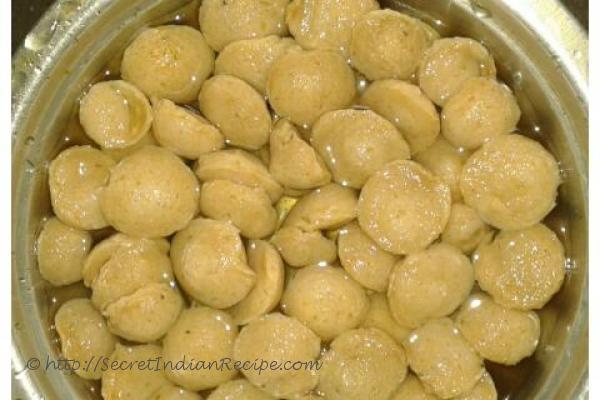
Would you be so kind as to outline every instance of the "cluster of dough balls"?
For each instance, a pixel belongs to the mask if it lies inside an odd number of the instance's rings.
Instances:
[[[483,44],[466,37],[441,38],[433,28],[415,17],[381,7],[376,0],[202,0],[196,26],[170,25],[147,28],[131,40],[122,57],[121,79],[94,83],[80,99],[79,120],[89,139],[61,151],[48,166],[48,182],[53,215],[44,221],[35,245],[40,275],[54,287],[83,283],[91,297],[65,301],[54,317],[63,357],[84,363],[92,357],[132,363],[159,358],[172,366],[158,370],[75,370],[83,379],[101,379],[104,399],[167,400],[316,400],[498,399],[496,389],[483,360],[511,366],[533,354],[542,335],[537,311],[550,301],[565,279],[565,252],[559,239],[542,221],[555,206],[560,178],[558,162],[541,144],[516,132],[521,112],[511,89],[496,79],[495,61]],[[316,363],[320,368],[173,368],[178,362],[223,360]]]

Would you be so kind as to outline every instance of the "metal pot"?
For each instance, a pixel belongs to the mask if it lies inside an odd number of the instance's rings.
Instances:
[[[496,58],[500,77],[515,90],[524,116],[520,129],[544,143],[559,159],[565,175],[560,191],[559,207],[545,221],[562,237],[569,257],[567,278],[564,287],[541,313],[543,335],[538,350],[532,358],[514,368],[488,365],[497,383],[501,399],[587,399],[587,334],[588,330],[587,247],[588,206],[587,201],[588,126],[587,113],[587,35],[557,0],[441,0],[433,1],[411,0],[398,1],[388,0],[382,4],[419,16],[435,24],[443,34],[469,36],[482,40]],[[70,124],[80,94],[123,49],[134,34],[145,25],[195,19],[198,1],[178,0],[60,0],[50,9],[27,38],[13,61],[13,148],[12,287],[13,337],[12,354],[14,377],[13,398],[76,399],[98,399],[98,385],[91,385],[64,371],[45,370],[46,357],[58,357],[57,339],[51,325],[56,304],[65,299],[85,292],[79,285],[56,291],[41,279],[35,262],[34,245],[41,219],[50,213],[46,182],[48,161],[67,145],[64,138],[77,142],[81,133]],[[35,356],[42,362],[38,370],[26,369],[26,362]]]

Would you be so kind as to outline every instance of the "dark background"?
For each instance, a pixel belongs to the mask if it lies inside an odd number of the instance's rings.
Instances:
[[[11,47],[13,52],[17,49],[25,36],[48,7],[52,4],[54,0],[11,0],[12,10],[12,43]],[[588,0],[562,0],[576,17],[577,17],[587,30],[588,28]]]

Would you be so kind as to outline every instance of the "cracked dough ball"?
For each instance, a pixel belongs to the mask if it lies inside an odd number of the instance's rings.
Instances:
[[[423,24],[418,20],[409,16],[393,10],[385,9],[370,12],[360,18],[352,31],[350,50],[351,63],[355,68],[366,76],[371,81],[383,79],[400,79],[407,80],[411,78],[417,69],[425,51],[431,44],[429,33],[423,28]]]
[[[80,281],[82,278],[83,263],[92,246],[92,237],[88,232],[71,227],[62,223],[59,219],[53,217],[45,222],[37,240],[37,259],[40,272],[43,278],[48,281],[54,286],[62,286],[71,284]]]
[[[153,128],[154,136],[160,145],[172,151],[179,156],[191,159],[197,159],[200,155],[214,151],[219,150],[224,147],[224,138],[220,131],[200,115],[186,108],[178,106],[168,99],[161,99],[154,106],[154,115]]]
[[[420,88],[410,83],[397,80],[382,80],[371,83],[358,101],[392,122],[409,144],[411,154],[415,154],[425,149],[435,142],[440,133],[440,121],[438,113],[434,105],[423,93]]]
[[[61,342],[61,354],[64,358],[78,362],[82,368],[75,368],[73,372],[85,379],[100,379],[103,372],[99,369],[94,370],[93,365],[86,369],[84,367],[89,360],[110,356],[115,347],[117,340],[108,329],[106,322],[100,313],[94,307],[89,299],[80,298],[67,301],[60,307],[55,316],[54,323]]]
[[[496,74],[494,60],[486,48],[476,41],[469,38],[455,37],[435,40],[432,45],[425,52],[418,71],[419,86],[432,101],[442,107],[450,97],[456,93],[469,78],[480,77],[494,78]]]
[[[538,142],[517,134],[501,136],[485,144],[469,158],[464,166],[460,180],[460,186],[466,204],[476,209],[485,222],[500,229],[521,229],[538,223],[554,208],[560,179],[559,167],[554,157]]]
[[[423,251],[411,254],[397,264],[391,274],[388,295],[388,299],[391,311],[395,318],[401,325],[413,328],[417,328],[429,320],[449,315],[459,307],[470,293],[474,283],[474,277],[473,268],[468,258],[457,249],[449,245],[441,243],[435,244]]]
[[[109,181],[111,170],[115,165],[114,161],[100,151],[90,146],[74,146],[63,151],[49,164],[49,187],[52,206],[54,212],[61,221],[75,228],[86,230],[91,230],[103,228],[109,225],[101,210],[100,199],[102,193]]]
[[[256,359],[272,362],[283,363],[291,360],[295,362],[314,363],[320,354],[320,340],[313,332],[297,320],[278,313],[272,313],[251,322],[242,329],[235,343],[234,351],[236,361],[253,363]],[[307,393],[317,385],[319,371],[314,368],[307,367],[296,370],[292,369],[271,369],[261,370],[257,368],[242,369],[242,373],[252,383],[277,398],[291,399],[299,395]]]
[[[515,365],[523,359],[533,354],[539,341],[540,335],[540,320],[536,313],[532,311],[513,310],[495,303],[491,298],[484,294],[474,294],[467,300],[456,317],[456,324],[464,337],[482,357],[497,363],[508,365]]]
[[[554,232],[542,224],[537,224],[528,228],[512,231],[501,231],[492,241],[483,242],[476,251],[473,258],[476,279],[482,289],[490,294],[496,302],[510,308],[525,310],[542,308],[561,287],[565,276],[565,263],[564,248]]]
[[[357,223],[353,222],[340,230],[338,237],[338,251],[340,262],[348,274],[354,279],[366,288],[379,292],[385,292],[388,287],[389,277],[394,266],[398,260],[398,257],[382,249],[370,238],[365,234]]]
[[[175,386],[170,385],[168,386],[164,386],[152,400],[202,400],[202,397],[198,394],[194,392],[183,389]]]
[[[354,190],[332,183],[317,189],[305,195],[293,206],[284,222],[284,227],[297,227],[306,231],[317,230],[330,230],[340,227],[356,218],[357,208],[357,196]]]
[[[203,361],[205,365],[211,362],[216,362],[218,366],[223,358],[233,360],[233,348],[238,332],[237,326],[233,322],[230,316],[225,312],[198,306],[183,311],[175,323],[168,332],[163,341],[163,352],[165,362],[172,362],[173,368],[167,366],[164,372],[170,381],[188,390],[197,391],[213,388],[231,379],[236,375],[236,371],[228,366],[208,368],[176,369],[176,362],[183,360],[188,360],[194,364]]]
[[[433,394],[426,392],[426,391],[422,384],[416,376],[409,374],[406,378],[400,385],[397,391],[391,398],[391,400],[439,400],[439,398]]]
[[[393,339],[383,332],[376,328],[350,330],[343,333],[332,342],[329,349],[322,357],[323,364],[321,369],[318,390],[329,400],[361,400],[365,399],[380,400],[388,400],[400,383],[405,379],[407,372],[407,364],[405,355],[402,349]]]
[[[195,168],[195,172],[201,181],[205,182],[213,180],[226,180],[251,187],[264,189],[270,197],[272,203],[276,202],[283,194],[283,189],[279,183],[273,178],[263,163],[255,156],[245,151],[236,149],[227,149],[203,155],[199,157],[198,162]]]
[[[215,75],[231,75],[243,80],[249,84],[261,94],[266,96],[266,88],[268,72],[275,61],[284,54],[292,49],[299,49],[294,40],[290,38],[282,38],[276,35],[272,35],[267,37],[235,41],[231,43],[220,52],[215,63]]]
[[[410,155],[410,149],[403,137],[390,121],[369,110],[348,109],[328,112],[321,116],[312,128],[311,143],[323,158],[334,175],[335,181],[341,184],[356,188],[361,188],[369,177],[386,163],[398,159],[408,159]]]
[[[220,0],[204,0],[199,9],[199,23],[209,45],[218,52],[224,49],[229,43],[244,39],[260,38],[272,35],[286,36],[287,32],[287,27],[285,23],[285,14],[288,0],[230,0],[226,1]]]
[[[451,320],[447,318],[433,320],[412,332],[410,336],[404,341],[404,346],[410,367],[420,379],[428,392],[432,391],[442,399],[448,399],[465,394],[474,388],[485,372],[482,361],[462,336]]]
[[[183,230],[178,232],[173,239],[170,253],[175,274],[183,289],[193,298],[208,306],[221,309],[230,307],[242,300],[250,291],[255,283],[255,273],[247,264],[246,254],[237,228],[227,222],[200,218],[194,220]]]
[[[330,182],[331,176],[324,162],[311,145],[302,139],[294,125],[282,118],[275,126],[271,134],[269,143],[270,153],[269,170],[274,178],[286,188],[301,190],[312,189],[326,184]]]
[[[508,87],[490,78],[471,78],[464,83],[460,89],[445,103],[441,115],[441,131],[444,137],[454,146],[469,149],[475,149],[493,138],[513,132],[520,118],[521,112],[514,96]]]
[[[410,333],[412,329],[399,325],[398,323],[393,317],[390,310],[386,294],[382,293],[373,293],[369,298],[369,307],[367,315],[361,326],[367,328],[377,328],[383,331],[395,339],[398,344],[401,344]]]
[[[441,234],[448,220],[451,206],[451,197],[449,188],[441,179],[435,176],[415,162],[404,160],[389,162],[381,169],[369,178],[361,192],[358,204],[358,220],[362,230],[383,249],[394,254],[407,254],[416,252],[425,248]]]
[[[315,264],[324,263],[332,263],[337,258],[337,250],[335,242],[327,238],[319,230],[312,230],[306,231],[301,228],[293,226],[279,228],[271,239],[272,244],[276,247],[287,264],[293,267],[302,267]]]
[[[147,29],[138,35],[125,51],[122,59],[121,72],[123,79],[132,83],[140,89],[149,97],[166,98],[177,103],[189,103],[195,100],[202,84],[213,73],[214,63],[214,54],[201,32],[188,26],[172,25],[167,25]]]
[[[248,380],[241,378],[243,379],[236,379],[222,384],[211,393],[207,399],[208,400],[276,400],[273,396],[251,384]]]
[[[200,199],[200,208],[202,213],[209,218],[230,222],[238,228],[243,236],[253,239],[263,238],[273,233],[277,223],[277,214],[271,203],[270,199],[264,189],[252,187],[225,180],[214,180],[202,184]]]
[[[79,118],[82,126],[87,135],[95,142],[103,148],[125,148],[133,145],[140,141],[150,128],[153,118],[152,109],[148,100],[138,88],[128,82],[119,80],[101,82],[94,84],[80,102]]]
[[[244,325],[253,320],[271,311],[279,304],[283,291],[285,273],[284,266],[282,259],[275,247],[271,244],[262,240],[253,240],[248,244],[247,249],[248,264],[254,271],[256,275],[256,282],[254,286],[244,299],[232,307],[229,311],[237,325]]]
[[[305,0],[293,0],[288,7],[286,19],[290,32],[298,43],[305,48],[313,49],[315,48],[328,49],[340,51],[344,54],[348,53],[353,28],[360,17],[370,11],[380,9],[377,0],[325,0],[321,1]]]
[[[453,202],[458,202],[462,201],[462,195],[459,183],[463,166],[470,154],[466,150],[454,147],[443,138],[440,135],[437,140],[424,150],[414,155],[413,159],[433,173],[441,178],[450,188]]]
[[[296,318],[310,328],[325,341],[329,341],[345,331],[356,327],[365,320],[369,305],[365,290],[357,283],[348,276],[342,268],[329,266],[309,266],[299,270],[288,284],[282,298],[282,308],[286,314]]]
[[[482,220],[476,210],[466,205],[459,203],[454,203],[451,208],[450,217],[441,237],[442,241],[458,248],[465,254],[471,254],[488,234],[492,231],[486,223]]]
[[[122,399],[127,400],[150,399],[157,395],[164,387],[170,385],[163,373],[152,369],[157,366],[157,362],[162,356],[162,351],[159,346],[150,344],[146,345],[128,346],[117,344],[116,349],[110,357],[111,362],[123,363],[127,365],[134,362],[138,365],[143,362],[146,368],[128,368],[122,369],[118,368],[114,369],[109,368],[102,374],[102,386],[101,390],[102,398],[108,400]]]
[[[345,108],[351,104],[356,93],[355,77],[353,72],[341,55],[332,51],[322,50],[314,50],[308,51],[300,50],[288,52],[275,61],[268,74],[267,87],[267,96],[272,107],[279,116],[288,118],[295,124],[308,126],[313,124],[323,113],[337,109]]]
[[[264,99],[260,94],[247,83],[236,77],[227,75],[217,75],[206,81],[202,87],[198,98],[200,111],[216,126],[221,130],[228,144],[247,149],[256,150],[265,145],[268,141],[272,126],[271,118]]]
[[[453,398],[453,400],[497,400],[498,397],[495,385],[489,373],[485,372],[483,376],[479,382],[475,386],[472,390],[465,394],[457,397]]]
[[[112,171],[109,182],[101,197],[101,208],[107,221],[118,230],[129,235],[143,237],[161,237],[168,236],[186,226],[196,213],[199,195],[199,185],[193,173],[177,156],[165,149],[153,146],[146,146],[121,161]]]

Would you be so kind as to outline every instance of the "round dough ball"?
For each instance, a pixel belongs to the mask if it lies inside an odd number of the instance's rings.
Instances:
[[[429,34],[418,20],[409,16],[393,10],[387,9],[372,11],[360,18],[352,31],[350,50],[351,64],[370,80],[391,79],[400,79],[407,80],[411,78],[417,69],[425,51],[431,44]]]
[[[508,87],[490,78],[470,78],[462,86],[444,105],[441,116],[441,131],[444,137],[454,146],[469,149],[476,149],[486,142],[498,136],[511,133],[515,129],[521,114],[519,107],[514,96]]]
[[[196,159],[203,154],[218,150],[224,147],[224,138],[220,131],[200,115],[186,108],[178,106],[168,99],[161,99],[154,106],[154,113],[153,130],[154,136],[159,144],[180,156],[190,159]]]
[[[206,81],[202,87],[198,98],[200,111],[216,126],[221,130],[228,144],[247,149],[256,150],[265,145],[268,141],[272,126],[271,117],[264,99],[259,93],[248,84],[240,79],[229,75],[217,75]]]
[[[311,139],[312,144],[323,158],[334,175],[335,181],[345,186],[361,188],[369,177],[386,163],[398,159],[407,159],[411,156],[409,146],[400,133],[391,122],[369,110],[348,109],[328,112],[320,117],[313,127]]]
[[[161,237],[168,236],[186,226],[196,213],[199,195],[199,185],[192,171],[176,156],[168,150],[154,146],[146,146],[121,161],[112,171],[109,182],[103,193],[100,201],[102,210],[108,222],[118,230],[132,236],[147,237]]]
[[[465,254],[471,254],[483,240],[491,231],[488,225],[483,222],[476,210],[466,205],[459,203],[454,203],[451,208],[450,217],[441,237],[442,241],[458,248]]]
[[[366,288],[379,292],[383,292],[387,289],[390,275],[392,270],[398,259],[398,257],[383,250],[370,238],[365,234],[357,223],[353,222],[340,230],[338,237],[338,251],[340,262],[348,274],[354,279]]]
[[[462,195],[459,183],[464,163],[469,157],[470,153],[464,149],[454,147],[443,138],[440,135],[435,142],[424,150],[414,155],[413,159],[433,173],[441,178],[450,188],[453,202],[458,202],[462,201]]]
[[[318,369],[309,367],[314,364],[320,353],[320,340],[313,332],[297,320],[278,313],[272,313],[251,322],[242,329],[235,343],[234,352],[236,361],[249,365],[257,360],[261,361],[259,365],[251,368],[243,368],[242,373],[252,383],[275,397],[289,399],[295,396],[307,393],[317,385],[318,379]],[[297,369],[293,368],[264,368],[263,361],[268,363],[275,362],[279,364],[291,361],[295,363],[302,362],[306,367]]]
[[[495,386],[494,382],[489,374],[490,373],[485,372],[483,376],[473,389],[467,393],[463,395],[453,398],[453,400],[498,400],[498,395]]]
[[[306,231],[317,230],[330,230],[340,227],[356,218],[357,212],[357,196],[354,190],[333,183],[315,190],[303,196],[292,208],[286,218],[284,223],[284,227],[297,227]]]
[[[347,107],[352,103],[356,92],[355,78],[354,74],[341,55],[332,51],[320,50],[305,51],[300,50],[289,52],[279,58],[272,66],[268,74],[267,87],[267,94],[270,104],[278,115],[289,119],[297,125],[311,126],[324,112]]]
[[[517,134],[501,136],[485,144],[469,158],[464,166],[460,180],[460,187],[466,204],[476,209],[485,222],[500,229],[521,229],[538,223],[554,208],[560,179],[559,167],[553,156],[538,142]]]
[[[326,184],[331,181],[331,176],[325,164],[319,155],[312,146],[302,139],[297,130],[289,121],[282,119],[275,126],[271,134],[269,144],[270,151],[269,170],[274,178],[286,188],[301,190],[312,189]]]
[[[157,395],[151,400],[202,400],[202,397],[198,394],[194,392],[183,389],[172,385],[168,385],[161,388]]]
[[[299,44],[306,48],[312,49],[316,48],[338,50],[345,54],[348,53],[353,28],[360,17],[370,11],[380,9],[377,0],[324,0],[320,1],[304,0],[293,0],[288,7],[286,19],[290,32]]]
[[[350,330],[343,333],[334,340],[322,358],[323,365],[320,374],[318,389],[328,400],[361,400],[365,399],[380,400],[388,400],[400,383],[405,379],[407,372],[407,366],[405,354],[401,347],[395,343],[393,339],[383,332],[376,328]]]
[[[219,54],[215,63],[215,75],[231,75],[243,80],[249,84],[261,94],[266,96],[266,87],[268,72],[275,61],[289,50],[298,48],[293,39],[289,38],[282,38],[276,35],[272,35],[267,37],[236,41],[226,46]]]
[[[188,103],[194,101],[203,83],[213,73],[214,63],[214,53],[207,44],[202,33],[188,26],[172,25],[167,25],[146,29],[137,36],[124,52],[121,67],[122,78],[132,83],[139,88],[149,97],[166,98],[177,103]]]
[[[540,336],[540,320],[536,313],[532,311],[513,310],[495,303],[491,298],[484,294],[474,294],[466,301],[456,317],[456,324],[464,337],[482,357],[497,363],[508,365],[515,365],[523,359],[533,354],[538,344]]]
[[[367,315],[361,326],[367,328],[378,328],[396,340],[397,344],[401,344],[411,331],[409,328],[401,326],[393,317],[390,310],[386,294],[382,293],[373,293],[369,298],[369,307]]]
[[[438,113],[434,105],[423,93],[418,87],[407,82],[396,80],[382,80],[371,83],[361,97],[359,102],[373,110],[393,123],[407,141],[410,147],[411,154],[415,154],[425,149],[435,142],[440,132],[440,121]]]
[[[255,282],[255,273],[247,264],[246,254],[237,228],[227,222],[201,218],[193,220],[184,230],[178,232],[173,239],[170,253],[173,264],[173,268],[178,281],[189,295],[202,303],[215,308],[228,308],[239,302],[249,293]]]
[[[473,257],[475,273],[475,277],[481,288],[492,296],[496,302],[510,308],[525,310],[542,308],[561,287],[565,276],[565,263],[564,248],[554,232],[542,224],[537,224],[528,228],[512,231],[501,231],[492,242],[483,242],[479,247]]]
[[[432,391],[443,399],[448,399],[468,393],[478,383],[485,371],[482,365],[482,361],[475,352],[461,335],[451,320],[447,318],[432,320],[414,331],[404,342],[404,346],[410,367],[420,379],[428,391]]]
[[[410,255],[396,265],[391,275],[388,293],[388,298],[391,311],[394,317],[401,325],[413,328],[420,326],[428,320],[438,318],[449,315],[460,306],[470,293],[474,283],[474,277],[473,268],[468,258],[457,249],[444,243],[439,243],[431,246],[425,250]]]
[[[203,0],[199,9],[199,24],[206,37],[206,40],[213,49],[220,51],[230,43],[238,40],[265,37],[271,35],[285,36],[287,32],[287,27],[284,20],[288,0],[233,0],[229,1],[217,0]]]
[[[38,267],[43,278],[55,286],[62,286],[71,284],[82,280],[82,270],[84,261],[92,246],[92,237],[88,232],[71,227],[62,223],[57,218],[53,217],[45,222],[36,243]]]
[[[91,359],[105,358],[110,356],[117,342],[116,338],[111,334],[102,315],[95,309],[89,299],[80,298],[67,301],[60,307],[55,316],[54,324],[61,342],[61,353],[64,358],[78,362],[81,368],[73,368],[76,374],[86,379],[100,379],[103,371],[93,368],[85,368],[86,363]]]
[[[122,297],[107,306],[104,313],[108,320],[108,326],[113,333],[130,341],[145,343],[153,342],[161,338],[169,329],[175,321],[184,305],[183,299],[178,291],[168,283],[155,283],[146,286],[127,296]]]
[[[426,391],[422,384],[416,376],[409,374],[406,378],[400,385],[396,393],[391,398],[391,400],[439,400],[439,398],[433,394],[426,392]]]
[[[496,70],[493,57],[489,53],[487,49],[478,42],[469,38],[455,37],[436,40],[425,52],[418,71],[419,86],[431,100],[439,106],[443,106],[447,100],[459,90],[467,79],[475,77],[487,77],[492,78],[496,76]]]
[[[281,186],[271,175],[263,163],[255,156],[245,151],[236,149],[228,149],[202,155],[198,160],[195,170],[197,176],[204,182],[215,180],[228,180],[240,184],[256,188],[262,188],[266,191],[270,198],[272,203],[276,202],[283,194],[283,190]]]
[[[253,288],[244,299],[232,307],[229,311],[237,325],[244,325],[253,320],[271,311],[279,304],[283,291],[285,273],[284,266],[282,259],[275,247],[271,244],[265,241],[259,240],[253,240],[248,244],[247,249],[248,264],[253,269],[256,274],[256,282]]]
[[[80,102],[79,118],[82,126],[87,135],[95,142],[103,148],[125,148],[133,145],[140,141],[150,128],[153,118],[152,111],[149,101],[139,89],[126,81],[115,80],[101,82],[94,84]]]
[[[109,225],[101,210],[100,203],[100,197],[109,180],[111,169],[115,166],[115,162],[100,151],[89,146],[74,146],[61,152],[49,165],[49,187],[52,206],[54,212],[61,221],[75,228],[86,230],[100,229]]]
[[[276,247],[287,264],[293,267],[303,267],[309,265],[325,263],[328,264],[334,262],[337,256],[337,250],[335,242],[325,237],[320,231],[316,230],[306,231],[297,227],[291,226],[289,227],[283,227],[276,232],[271,239],[271,243]]]
[[[357,283],[348,276],[342,268],[329,266],[311,266],[300,269],[287,285],[282,298],[282,308],[286,314],[296,318],[310,328],[325,341],[329,341],[345,331],[357,327],[365,319],[369,305],[365,290]]]
[[[188,390],[197,391],[213,388],[233,378],[236,374],[235,370],[226,366],[222,368],[177,368],[177,362],[182,361],[196,363],[203,362],[207,365],[212,362],[216,362],[218,366],[223,358],[233,360],[233,347],[238,331],[230,316],[226,312],[214,310],[208,307],[193,307],[182,312],[163,340],[163,349],[164,359],[166,363],[172,362],[173,367],[166,366],[165,373],[170,381]]]
[[[358,220],[362,230],[383,249],[394,254],[407,254],[416,252],[425,248],[441,234],[448,220],[451,206],[451,197],[449,188],[441,179],[435,176],[415,162],[404,160],[389,162],[381,169],[371,176],[362,189],[358,204]]]
[[[243,379],[236,379],[222,384],[211,393],[207,399],[208,400],[276,400],[273,396],[251,384],[248,380],[241,378]]]
[[[126,400],[149,399],[153,398],[160,390],[166,386],[171,386],[165,377],[163,372],[154,370],[161,363],[162,351],[160,347],[156,345],[151,345],[125,346],[117,344],[116,349],[110,357],[110,363],[114,362],[118,365],[133,365],[133,368],[109,368],[102,374],[102,383],[101,394],[103,399],[121,399]],[[145,368],[137,367],[140,363],[144,363]]]
[[[262,188],[255,188],[225,180],[214,180],[202,184],[200,199],[200,208],[202,213],[209,218],[230,222],[238,228],[243,236],[253,239],[261,238],[272,234],[276,228],[277,220],[277,214],[271,203],[269,196]]]

